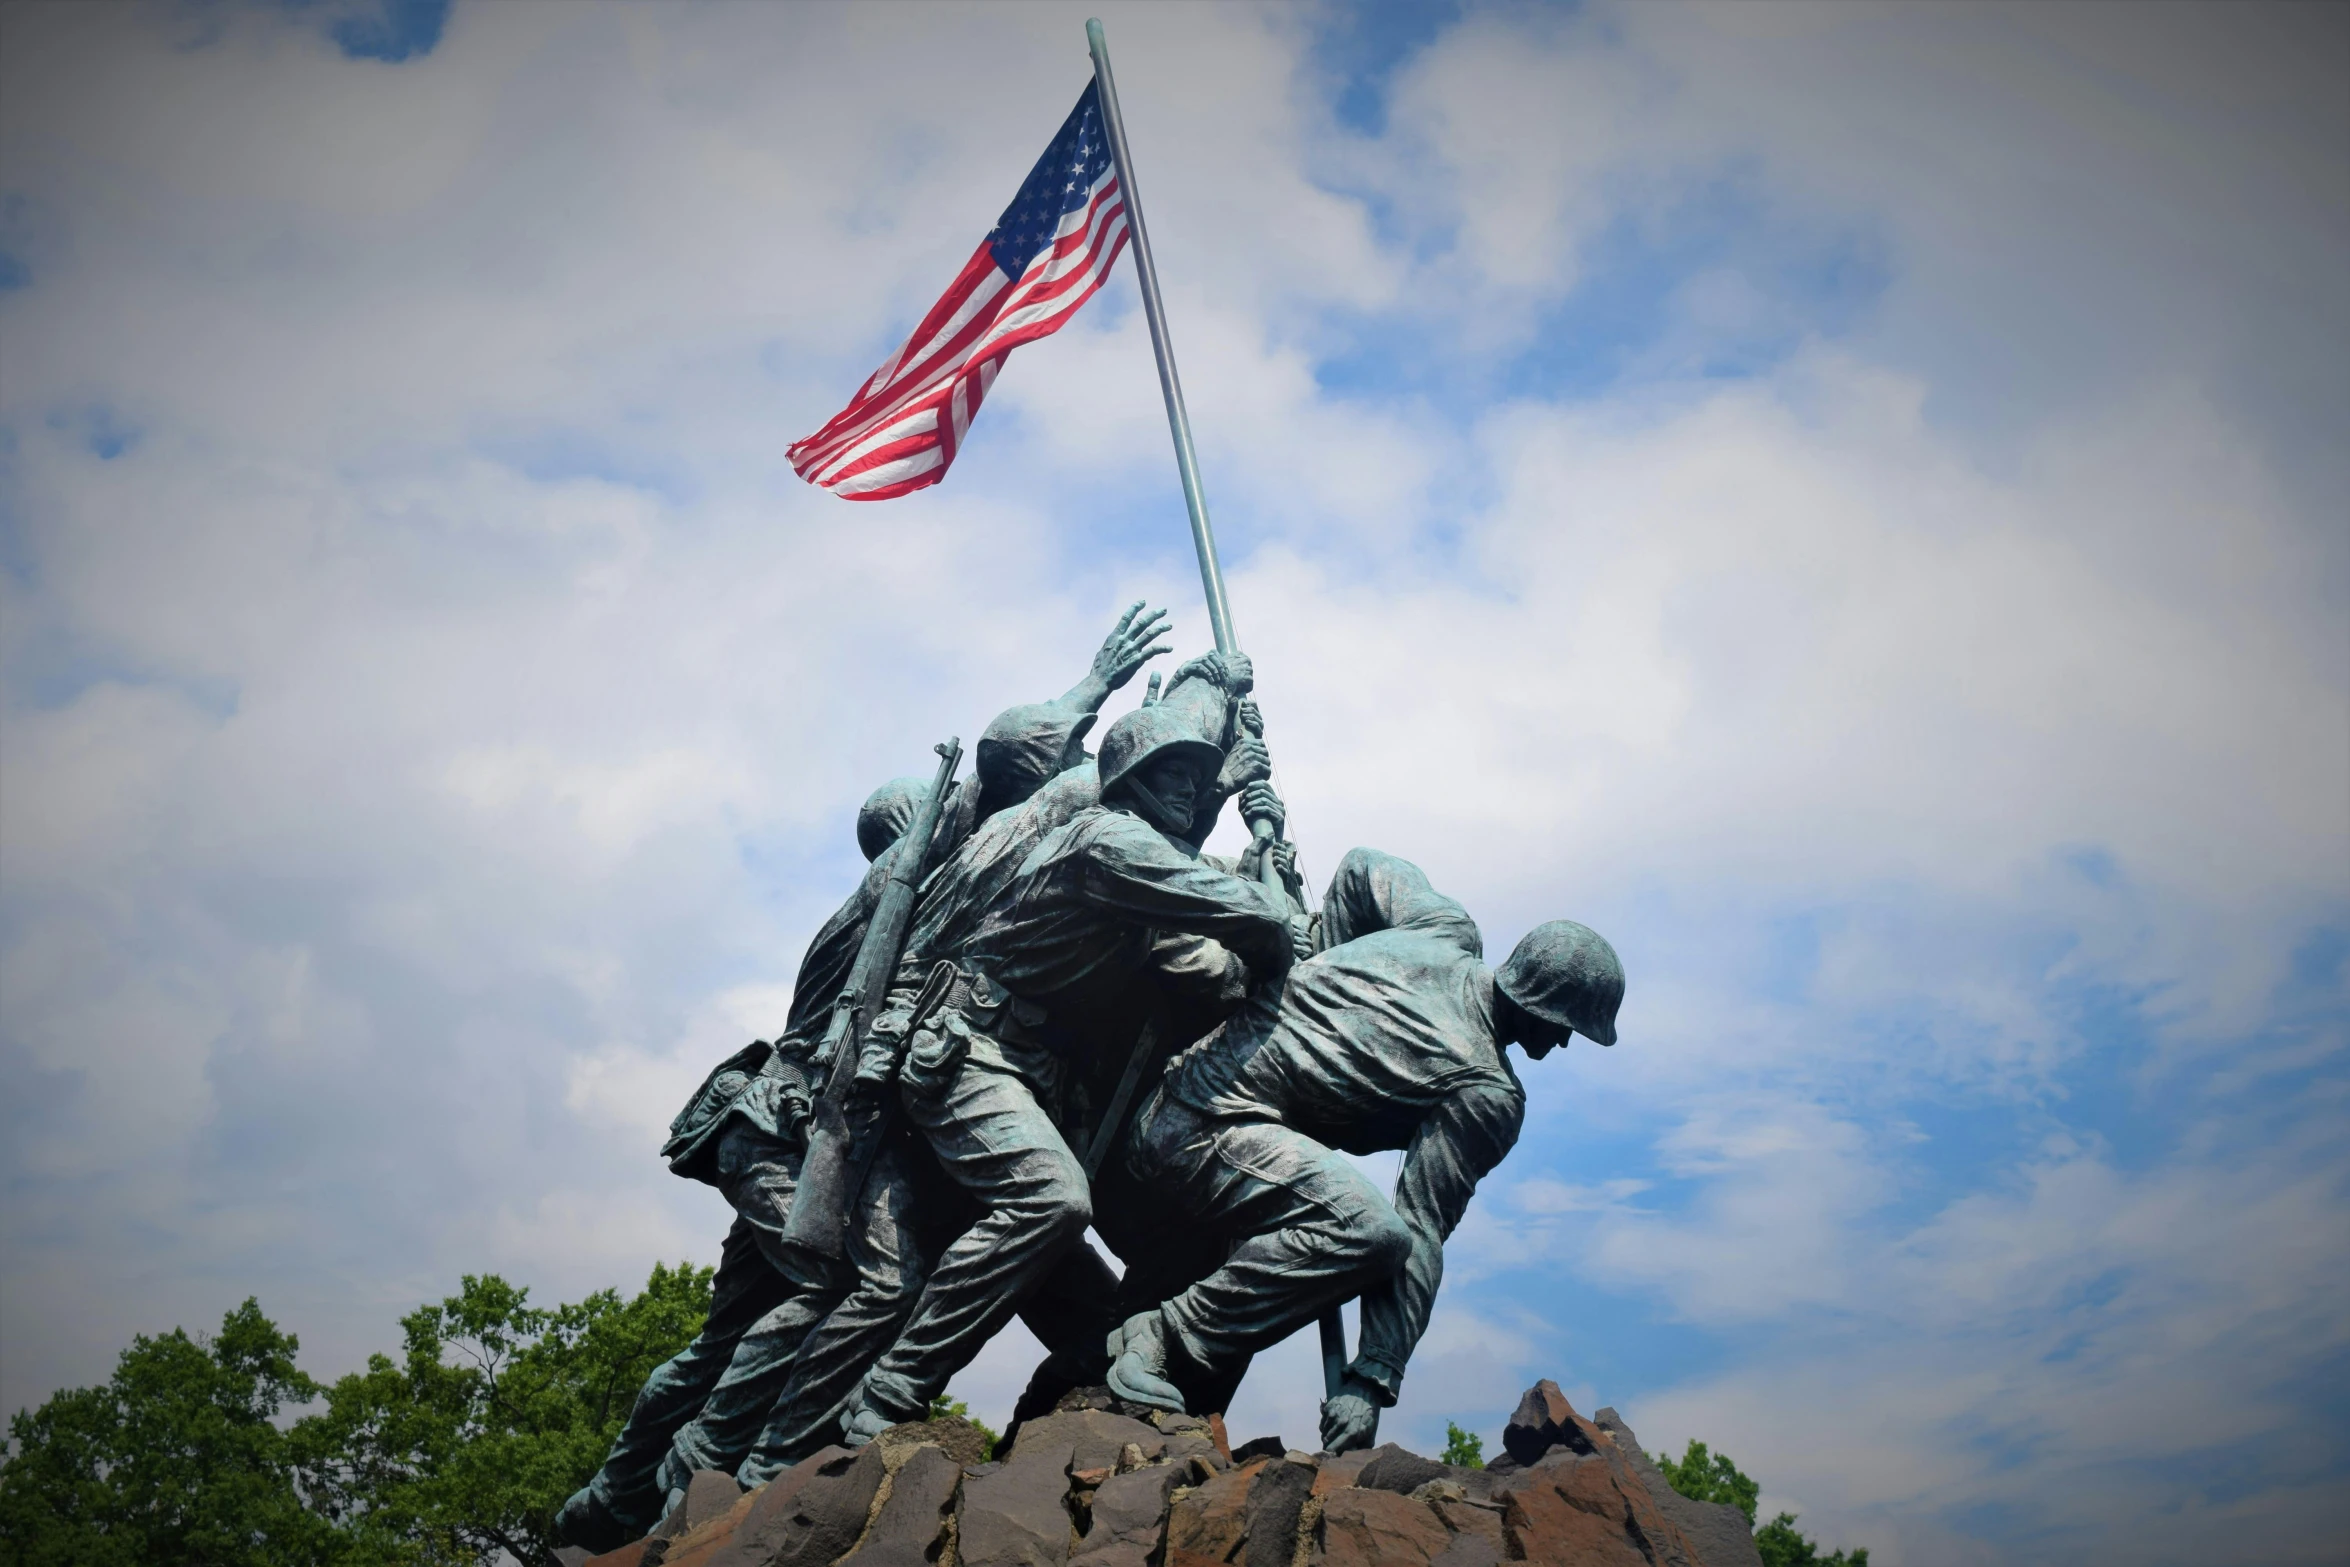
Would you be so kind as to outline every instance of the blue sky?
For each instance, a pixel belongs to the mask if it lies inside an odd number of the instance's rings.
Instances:
[[[2338,8],[1473,6],[1107,9],[1232,594],[1310,873],[1360,841],[1412,856],[1478,916],[1492,951],[1559,914],[1607,931],[1632,975],[1621,1044],[1530,1067],[1528,1130],[1449,1249],[1446,1292],[1389,1430],[1431,1448],[1449,1418],[1489,1435],[1535,1376],[1622,1411],[1652,1446],[1712,1440],[1822,1537],[1890,1563],[2332,1561],[2350,1525],[2345,1028],[2350,1009],[2349,141]],[[1067,331],[1014,357],[944,487],[857,510],[800,486],[782,458],[896,342],[992,221],[1084,79],[1083,8],[322,4],[9,7],[0,24],[0,1402],[100,1378],[132,1332],[205,1325],[252,1292],[329,1375],[392,1343],[397,1314],[486,1268],[561,1299],[718,1250],[723,1204],[657,1164],[660,1127],[713,1060],[780,1022],[799,949],[855,875],[855,801],[1005,704],[1062,690],[1126,600],[1168,603],[1187,653],[1207,641],[1137,300],[1124,274]],[[1311,1430],[1312,1350],[1269,1353],[1234,1411],[1244,1432]],[[957,1387],[1000,1413],[1033,1352],[1011,1333]]]

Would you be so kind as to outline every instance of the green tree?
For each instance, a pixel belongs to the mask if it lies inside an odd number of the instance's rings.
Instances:
[[[1869,1553],[1865,1547],[1855,1548],[1849,1554],[1841,1550],[1825,1555],[1819,1553],[1815,1542],[1795,1529],[1796,1514],[1782,1512],[1755,1532],[1755,1542],[1765,1567],[1868,1567]]]
[[[984,1438],[987,1451],[991,1454],[1001,1440],[999,1433],[971,1415],[967,1405],[963,1401],[950,1399],[943,1393],[933,1398],[926,1413],[926,1419],[933,1421],[948,1419],[962,1420],[973,1426]]]
[[[1446,1465],[1474,1469],[1483,1469],[1482,1436],[1466,1431],[1457,1424],[1447,1421],[1447,1442],[1440,1459]]]
[[[1759,1494],[1758,1484],[1740,1471],[1728,1455],[1711,1453],[1706,1443],[1692,1439],[1678,1463],[1668,1456],[1659,1458],[1658,1466],[1674,1490],[1693,1499],[1737,1506],[1752,1526],[1755,1518]]]
[[[692,1339],[710,1309],[711,1269],[655,1266],[644,1290],[627,1302],[610,1289],[553,1309],[531,1307],[526,1292],[493,1275],[463,1277],[461,1293],[402,1318],[406,1348],[399,1362],[380,1354],[326,1391],[327,1410],[298,1422],[291,1435],[312,1505],[346,1531],[366,1561],[417,1567],[473,1567],[506,1552],[531,1567],[553,1563],[553,1512],[599,1466],[647,1374]]]
[[[10,1419],[10,1454],[0,1472],[0,1561],[18,1567],[306,1567],[349,1560],[347,1544],[328,1521],[307,1508],[298,1486],[294,1444],[275,1422],[281,1409],[316,1398],[320,1386],[296,1367],[297,1338],[280,1331],[250,1299],[224,1317],[219,1334],[206,1341],[176,1329],[159,1337],[137,1336],[105,1386],[63,1391],[35,1410]]]
[[[1757,1512],[1759,1484],[1742,1472],[1727,1454],[1711,1452],[1703,1441],[1690,1440],[1680,1461],[1659,1457],[1658,1466],[1673,1489],[1696,1500],[1736,1505],[1752,1525]],[[1795,1528],[1797,1514],[1782,1512],[1754,1532],[1756,1547],[1765,1567],[1867,1567],[1869,1556],[1866,1547],[1820,1555],[1816,1543]]]

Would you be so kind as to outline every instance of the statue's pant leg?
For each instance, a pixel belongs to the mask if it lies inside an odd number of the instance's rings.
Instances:
[[[1121,1323],[1139,1312],[1153,1311],[1220,1268],[1232,1250],[1233,1237],[1218,1230],[1185,1220],[1163,1227],[1150,1237],[1151,1244],[1118,1253],[1126,1265],[1119,1287],[1116,1320]],[[1192,1365],[1180,1355],[1168,1369],[1168,1379],[1179,1388],[1189,1411],[1196,1414],[1227,1411],[1252,1357],[1240,1354],[1210,1370]]]
[[[1141,1185],[1117,1160],[1093,1183],[1097,1212],[1094,1228],[1123,1266],[1117,1295],[1116,1321],[1120,1323],[1138,1312],[1155,1310],[1177,1294],[1215,1271],[1227,1258],[1236,1237],[1222,1229],[1202,1223],[1170,1203],[1163,1192]]]
[[[782,1470],[841,1439],[841,1413],[860,1379],[896,1337],[925,1285],[937,1237],[926,1242],[917,1209],[922,1197],[900,1151],[885,1141],[869,1172],[848,1237],[848,1259],[855,1271],[855,1283],[802,1340],[786,1381],[772,1401],[749,1454],[734,1472],[745,1487],[766,1483]]]
[[[664,1494],[655,1476],[678,1431],[695,1417],[730,1365],[738,1343],[748,1331],[791,1293],[792,1285],[761,1255],[754,1227],[739,1217],[727,1235],[714,1283],[711,1313],[692,1344],[650,1374],[605,1462],[590,1485],[598,1500],[618,1519],[641,1530],[658,1521]]]
[[[792,1382],[803,1345],[843,1292],[800,1290],[759,1319],[739,1340],[732,1359],[697,1415],[678,1431],[656,1481],[665,1494],[684,1485],[697,1468],[734,1474],[752,1450],[777,1403]]]
[[[858,1395],[866,1407],[888,1419],[921,1419],[930,1402],[1012,1316],[1029,1289],[1077,1244],[1092,1217],[1083,1167],[1025,1083],[1006,1073],[966,1060],[941,1087],[904,1093],[908,1116],[923,1134],[944,1170],[978,1206],[982,1215],[944,1252],[902,1333],[865,1378]]]
[[[1170,1102],[1154,1112],[1137,1153],[1137,1172],[1163,1192],[1178,1214],[1238,1240],[1221,1266],[1159,1308],[1171,1339],[1209,1381],[1227,1379],[1234,1364],[1288,1336],[1321,1312],[1398,1272],[1409,1253],[1411,1235],[1385,1198],[1344,1156],[1291,1128],[1268,1121],[1212,1121]]]
[[[791,1371],[802,1341],[846,1288],[810,1290],[800,1285],[740,1334],[728,1365],[694,1417],[677,1431],[655,1481],[665,1496],[685,1486],[697,1468],[733,1473],[752,1447]],[[745,1133],[720,1146],[719,1164],[728,1198],[751,1226],[752,1239],[778,1275],[789,1277],[782,1240],[796,1194],[802,1149]]]

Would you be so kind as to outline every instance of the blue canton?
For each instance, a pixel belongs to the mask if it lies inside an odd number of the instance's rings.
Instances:
[[[1089,85],[985,241],[995,262],[1008,277],[1016,280],[1052,242],[1064,217],[1087,206],[1094,183],[1112,166],[1112,156],[1099,114],[1095,86]]]

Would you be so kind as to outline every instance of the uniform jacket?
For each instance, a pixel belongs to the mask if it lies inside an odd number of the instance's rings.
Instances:
[[[1169,1066],[1164,1089],[1173,1097],[1211,1117],[1275,1120],[1351,1154],[1405,1149],[1394,1205],[1414,1239],[1404,1272],[1362,1298],[1362,1345],[1354,1372],[1393,1399],[1411,1350],[1425,1329],[1442,1270],[1442,1243],[1461,1219],[1478,1182],[1513,1147],[1523,1122],[1525,1094],[1495,1035],[1493,984],[1477,927],[1459,903],[1435,891],[1416,865],[1377,851],[1356,849],[1342,861],[1324,903],[1320,951]]]

